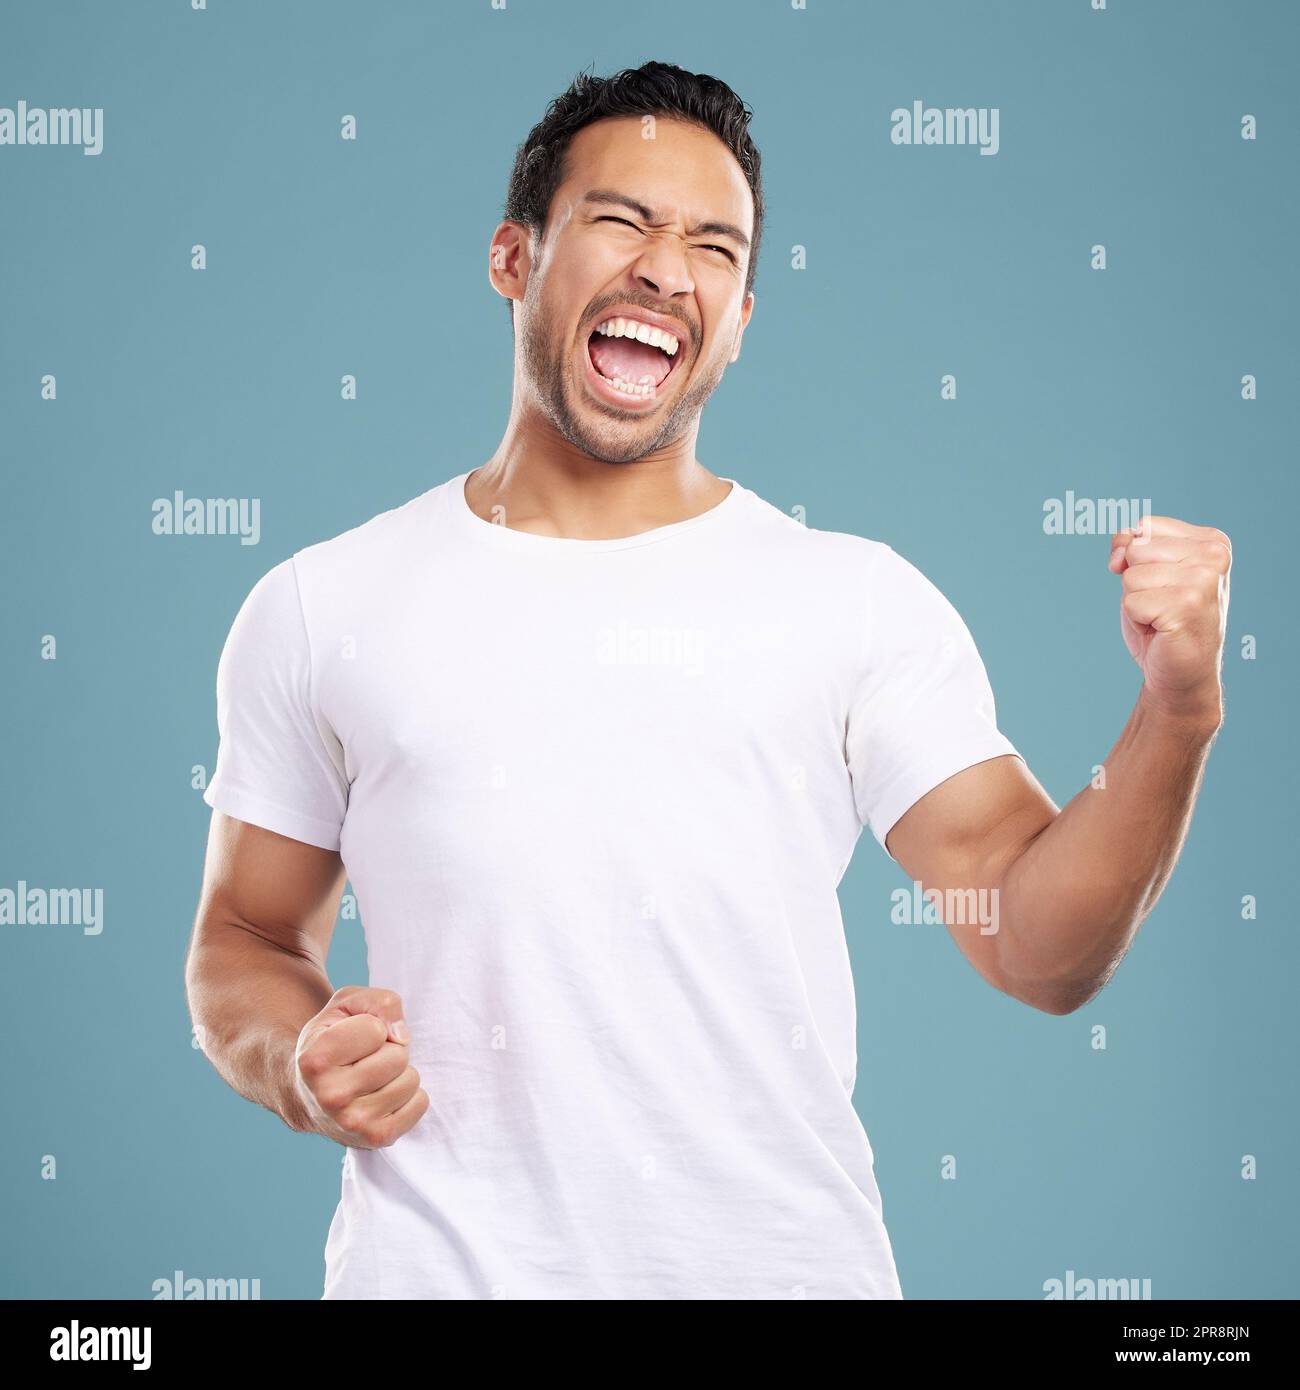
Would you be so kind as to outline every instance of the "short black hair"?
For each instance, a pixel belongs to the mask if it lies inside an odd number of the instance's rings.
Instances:
[[[710,75],[693,73],[673,64],[651,61],[633,69],[625,69],[605,78],[580,71],[566,91],[554,99],[516,152],[503,217],[543,233],[554,193],[563,180],[565,157],[573,136],[585,126],[608,117],[649,115],[676,118],[696,124],[716,135],[735,157],[749,185],[753,201],[753,225],[744,292],[749,293],[754,283],[764,211],[760,153],[747,132],[753,112],[726,83]],[[513,301],[507,301],[507,308],[513,316]]]

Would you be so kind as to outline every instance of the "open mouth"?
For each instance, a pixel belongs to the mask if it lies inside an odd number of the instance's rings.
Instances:
[[[587,346],[589,362],[598,381],[612,397],[633,405],[648,403],[655,399],[682,359],[681,340],[670,332],[625,316],[617,316],[602,321],[591,333]]]

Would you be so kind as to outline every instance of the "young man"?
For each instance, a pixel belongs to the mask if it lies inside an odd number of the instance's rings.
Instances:
[[[1109,567],[1122,577],[1122,632],[1144,675],[1140,699],[1108,761],[1105,791],[1086,789],[1059,812],[1001,731],[981,658],[956,611],[924,577],[883,543],[805,527],[694,457],[699,418],[749,325],[764,202],[747,109],[722,82],[655,62],[606,80],[582,78],[553,104],[517,154],[506,213],[491,242],[490,283],[510,302],[516,342],[512,415],[493,458],[349,532],[301,551],[263,576],[236,617],[218,671],[220,746],[206,877],[186,977],[205,1052],[238,1092],[346,1147],[341,1198],[326,1244],[326,1297],[741,1299],[901,1297],[867,1138],[850,1100],[856,1073],[854,996],[836,890],[864,824],[916,881],[954,905],[996,892],[997,928],[949,914],[956,943],[990,984],[1037,1009],[1063,1015],[1094,996],[1115,968],[1173,869],[1221,711],[1219,674],[1231,552],[1221,532],[1160,518],[1114,539]],[[360,898],[373,985],[334,989],[324,969],[345,871]]]

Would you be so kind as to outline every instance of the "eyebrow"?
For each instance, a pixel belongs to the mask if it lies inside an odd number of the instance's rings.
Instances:
[[[635,212],[643,221],[652,226],[663,225],[663,219],[657,218],[652,210],[628,195],[609,189],[593,189],[586,193],[582,202],[606,205],[612,204],[625,207]],[[687,229],[686,236],[712,235],[729,237],[747,250],[750,245],[750,238],[738,227],[725,221],[709,220]]]

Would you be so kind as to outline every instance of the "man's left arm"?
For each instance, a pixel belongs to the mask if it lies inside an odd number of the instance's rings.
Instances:
[[[1054,1014],[1069,1013],[1091,999],[1108,981],[1161,893],[1184,842],[1209,750],[1222,722],[1221,663],[1228,605],[1231,546],[1223,532],[1163,517],[1146,517],[1139,529],[1113,536],[1109,569],[1122,576],[1121,629],[1144,677],[1134,712],[1104,765],[1104,773],[1059,811],[1020,759],[1006,755],[970,767],[929,792],[901,817],[887,837],[887,849],[927,894],[938,889],[947,905],[971,901],[969,890],[995,893],[996,916],[968,923],[944,916],[962,952],[992,985],[1033,1006]]]

